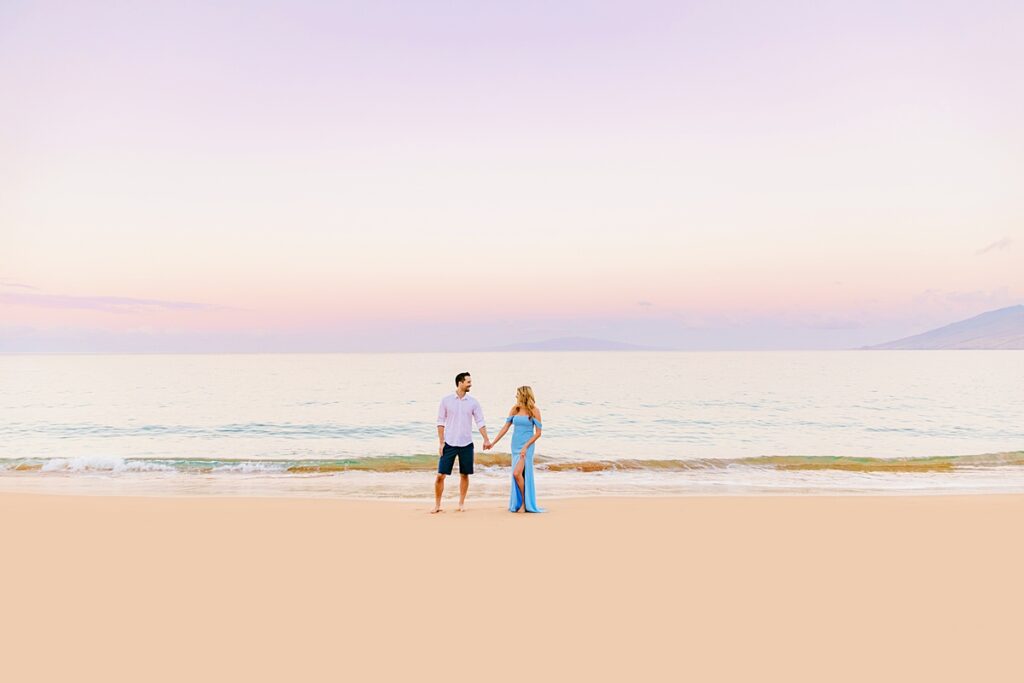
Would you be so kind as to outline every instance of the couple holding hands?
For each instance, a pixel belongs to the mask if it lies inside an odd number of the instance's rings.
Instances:
[[[441,502],[446,477],[451,474],[456,456],[459,460],[460,490],[458,511],[463,511],[469,484],[469,475],[473,474],[473,461],[474,449],[471,426],[474,420],[484,442],[484,451],[493,448],[512,426],[512,475],[509,510],[513,512],[544,512],[537,506],[533,470],[534,445],[542,434],[541,418],[532,389],[528,386],[518,387],[516,394],[516,404],[511,408],[502,428],[493,441],[489,440],[480,403],[468,395],[472,385],[471,373],[463,372],[455,377],[456,391],[442,399],[438,410],[437,425],[439,444],[439,462],[435,485],[435,507],[431,513],[442,513]]]

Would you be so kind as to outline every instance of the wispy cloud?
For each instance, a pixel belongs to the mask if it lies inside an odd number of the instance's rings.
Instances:
[[[976,255],[982,255],[994,251],[1001,251],[1009,248],[1012,244],[1012,240],[1007,237],[1003,237],[1003,238],[992,243],[976,251]]]
[[[190,310],[197,311],[224,310],[224,307],[201,303],[111,296],[80,296],[53,294],[0,292],[0,302],[17,305],[46,308],[95,310],[118,313],[125,313],[156,309],[169,310]]]
[[[933,289],[926,290],[913,298],[914,307],[919,310],[923,309],[983,312],[987,310],[1013,305],[1018,302],[1016,298],[1012,296],[1008,287],[1004,286],[999,288],[987,291],[983,290],[969,291],[948,291]]]
[[[12,288],[32,290],[38,291],[39,288],[26,284],[7,281],[0,281],[0,287],[5,288]]]

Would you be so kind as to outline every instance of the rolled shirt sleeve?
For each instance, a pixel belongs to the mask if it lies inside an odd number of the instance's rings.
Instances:
[[[485,427],[485,421],[483,412],[480,403],[475,401],[473,408],[473,416],[475,420],[477,428],[478,429]]]
[[[447,414],[446,403],[445,399],[442,399],[439,406],[438,410],[437,423],[438,426],[444,426],[446,423]]]

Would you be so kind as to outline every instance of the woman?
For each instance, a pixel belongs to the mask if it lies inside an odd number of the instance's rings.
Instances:
[[[511,449],[512,453],[512,481],[509,510],[514,513],[523,508],[525,512],[544,512],[537,506],[534,479],[533,459],[534,455],[534,445],[542,436],[541,416],[531,387],[523,386],[517,389],[516,403],[510,411],[501,430],[491,444],[492,449],[509,429],[510,425],[514,426]]]

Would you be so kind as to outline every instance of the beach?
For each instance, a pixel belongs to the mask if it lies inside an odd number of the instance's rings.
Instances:
[[[2,493],[0,507],[5,522],[0,580],[6,593],[0,633],[5,680],[687,680],[1018,680],[1024,663],[1018,647],[1020,618],[1024,610],[1024,556],[1018,540],[1024,496],[803,496],[549,499],[543,515],[512,515],[494,501],[473,501],[466,513],[427,514],[431,503],[283,498],[76,496]]]
[[[1024,306],[1023,81],[1024,3],[652,2],[260,2],[0,2],[0,342],[0,683],[581,682],[1024,683]]]

